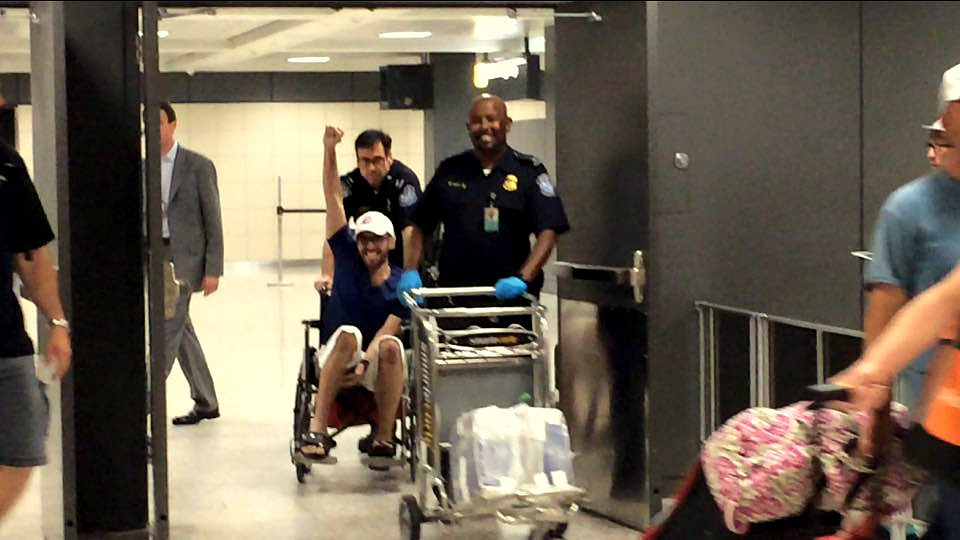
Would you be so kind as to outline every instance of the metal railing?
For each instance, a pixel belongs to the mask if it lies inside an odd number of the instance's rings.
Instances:
[[[698,313],[699,331],[699,377],[700,399],[700,426],[701,440],[705,440],[719,425],[718,410],[718,369],[722,360],[718,358],[718,314],[732,314],[747,318],[749,331],[749,407],[772,407],[774,403],[773,386],[774,380],[771,338],[771,324],[787,325],[815,332],[817,384],[824,382],[827,376],[826,335],[838,335],[862,339],[862,332],[825,324],[816,323],[698,300],[695,304]]]

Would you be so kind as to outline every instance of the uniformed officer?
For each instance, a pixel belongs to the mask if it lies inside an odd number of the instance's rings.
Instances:
[[[555,246],[556,237],[569,229],[562,203],[544,166],[535,157],[520,153],[507,145],[506,136],[512,124],[503,99],[485,94],[473,101],[466,126],[474,148],[451,157],[441,162],[412,216],[412,227],[405,254],[405,270],[398,288],[403,291],[422,286],[420,277],[416,269],[421,257],[424,233],[429,234],[441,222],[445,228],[439,266],[439,286],[495,286],[497,297],[502,300],[518,297],[526,291],[537,296],[543,284],[542,268]],[[531,251],[530,234],[537,236]]]
[[[356,138],[355,149],[358,167],[340,177],[344,196],[343,202],[347,219],[356,218],[369,211],[377,211],[389,216],[396,231],[403,231],[396,239],[396,248],[390,252],[390,262],[399,267],[403,266],[403,239],[410,234],[407,229],[412,209],[422,194],[419,178],[409,167],[391,156],[392,138],[383,131],[370,129],[363,132]],[[333,255],[328,246],[324,244],[323,275],[316,285],[318,290],[329,288],[332,283],[334,268]]]

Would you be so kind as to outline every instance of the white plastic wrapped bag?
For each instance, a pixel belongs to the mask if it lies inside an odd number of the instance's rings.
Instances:
[[[542,492],[557,488],[568,488],[573,482],[572,457],[567,428],[562,412],[556,409],[535,408],[524,405],[518,405],[507,409],[491,406],[464,413],[457,421],[452,438],[451,479],[454,500],[459,504],[468,503],[477,498],[489,500],[522,492]]]

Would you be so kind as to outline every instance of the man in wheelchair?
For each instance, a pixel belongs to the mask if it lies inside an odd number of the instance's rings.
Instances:
[[[405,383],[406,373],[403,345],[398,337],[402,321],[410,315],[396,294],[401,270],[388,262],[389,251],[395,247],[396,237],[392,223],[386,215],[375,211],[365,213],[356,220],[355,240],[351,235],[344,212],[342,188],[337,171],[335,147],[344,134],[341,130],[328,126],[325,131],[323,185],[326,204],[326,222],[327,240],[334,254],[336,279],[325,311],[318,362],[320,369],[315,409],[308,432],[302,435],[301,453],[308,459],[324,460],[336,444],[327,431],[328,414],[339,391],[360,385],[373,393],[378,411],[377,429],[372,441],[365,449],[371,458],[394,458],[396,450],[394,439],[395,420]]]

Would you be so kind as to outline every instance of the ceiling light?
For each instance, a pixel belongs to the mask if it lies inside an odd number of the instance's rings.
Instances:
[[[428,31],[397,31],[395,32],[384,32],[378,34],[379,38],[384,39],[421,39],[431,37],[432,33]]]
[[[330,61],[330,57],[326,56],[305,56],[301,57],[291,57],[286,60],[290,63],[326,63]]]
[[[169,31],[165,30],[158,30],[156,35],[160,38],[167,38],[169,35]],[[139,37],[143,37],[143,33],[142,31],[138,31],[138,35]]]
[[[494,40],[517,35],[520,31],[520,24],[518,20],[507,17],[498,17],[483,16],[474,18],[474,28],[473,35],[475,39],[482,40]]]
[[[526,59],[522,57],[508,59],[495,62],[490,62],[485,59],[474,64],[474,86],[478,88],[485,88],[491,79],[500,78],[504,79],[515,78],[519,76],[519,67],[526,64]]]

